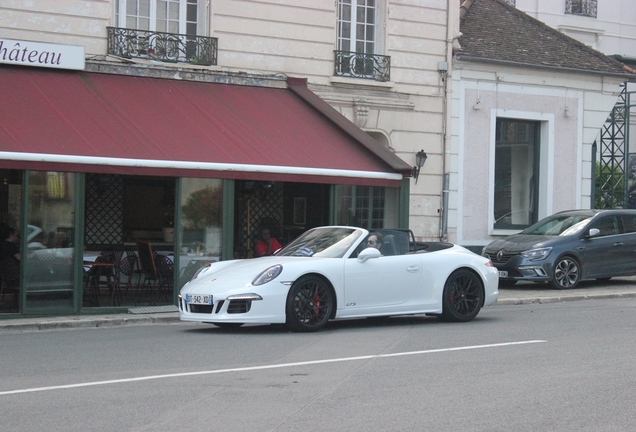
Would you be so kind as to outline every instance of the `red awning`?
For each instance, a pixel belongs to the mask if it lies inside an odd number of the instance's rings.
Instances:
[[[410,166],[350,122],[308,89],[304,80],[290,80],[288,88],[270,88],[129,76],[100,73],[52,70],[2,65],[0,72],[0,167],[7,168],[169,176],[202,177],[372,185],[397,186],[401,177],[410,175]]]

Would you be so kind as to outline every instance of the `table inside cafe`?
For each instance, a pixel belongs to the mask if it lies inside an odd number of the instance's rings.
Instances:
[[[198,255],[195,253],[181,253],[179,256],[179,266],[180,272],[190,264],[194,262],[204,264],[216,262],[220,260],[220,256]],[[84,264],[86,269],[94,265],[97,258],[101,252],[99,251],[84,251],[83,258]],[[156,251],[157,254],[163,255],[174,262],[174,255],[172,251]]]

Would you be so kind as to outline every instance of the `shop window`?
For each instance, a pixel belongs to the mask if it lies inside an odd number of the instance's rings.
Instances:
[[[381,187],[346,185],[337,185],[336,190],[336,224],[360,227],[368,229],[376,229],[388,227],[396,227],[397,219],[397,192],[393,189]]]
[[[73,173],[32,171],[27,174],[29,180],[27,198],[27,237],[26,242],[27,250],[22,252],[23,268],[26,272],[26,301],[22,311],[29,313],[52,310],[69,312],[74,310],[74,252],[75,204],[74,187],[77,176]]]
[[[494,229],[522,229],[537,221],[537,199],[539,179],[539,122],[521,121],[509,119],[498,119],[496,123],[495,165],[494,204]]]
[[[189,281],[196,271],[212,262],[220,261],[222,249],[223,192],[223,180],[216,179],[182,178],[181,183],[181,197],[180,208],[181,214],[179,255],[179,288]]]
[[[565,13],[568,14],[578,15],[596,18],[597,16],[597,0],[566,0],[565,9]]]
[[[68,185],[67,174],[62,172],[46,172],[46,195],[48,199],[68,199]]]
[[[10,233],[20,235],[21,213],[22,171],[0,169],[0,241],[4,242],[5,240],[17,242],[17,247],[21,249],[20,239]],[[19,313],[20,281],[20,264],[14,257],[8,256],[12,248],[3,246],[0,256],[0,314],[7,313]],[[25,237],[32,238],[31,231],[29,225]]]

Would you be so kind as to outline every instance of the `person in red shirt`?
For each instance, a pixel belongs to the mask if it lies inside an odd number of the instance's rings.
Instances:
[[[278,241],[274,238],[270,236],[270,232],[268,228],[264,227],[259,230],[259,238],[258,242],[254,245],[255,257],[267,256],[274,255],[272,254],[282,247]]]

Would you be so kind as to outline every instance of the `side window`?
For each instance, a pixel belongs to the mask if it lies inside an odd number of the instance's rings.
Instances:
[[[623,225],[623,229],[625,233],[636,233],[636,216],[624,215],[625,216],[621,216],[621,218]]]
[[[601,219],[593,224],[590,228],[596,228],[600,230],[600,233],[598,237],[613,235],[618,234],[618,231],[615,217],[611,216],[612,217],[606,217]]]

